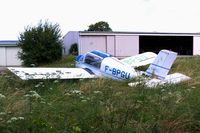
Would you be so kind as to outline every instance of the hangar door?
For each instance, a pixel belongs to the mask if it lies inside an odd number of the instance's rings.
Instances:
[[[157,53],[161,50],[164,49],[171,50],[176,52],[180,55],[193,55],[193,37],[191,36],[139,36],[139,51],[140,53],[150,51]]]
[[[80,39],[80,43],[79,47],[80,45],[79,50],[79,54],[83,54],[90,51],[95,50],[107,51],[106,50],[106,36],[81,36]]]

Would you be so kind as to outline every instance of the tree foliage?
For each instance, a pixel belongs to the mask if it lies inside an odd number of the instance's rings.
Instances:
[[[107,22],[103,21],[99,21],[101,22],[98,22],[94,24],[89,25],[88,31],[112,31],[112,30]]]
[[[19,39],[19,45],[21,49],[21,50],[18,54],[19,58],[24,62],[22,63],[26,66],[31,66],[31,64],[39,65],[40,64],[48,63],[61,59],[62,55],[62,40],[60,39],[61,37],[61,31],[58,24],[53,24],[46,21],[43,24],[41,20],[38,25],[34,27],[27,26],[25,29],[24,33],[21,33]]]

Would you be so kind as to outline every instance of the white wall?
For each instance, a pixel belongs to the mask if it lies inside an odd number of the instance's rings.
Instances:
[[[200,55],[200,37],[198,36],[194,36],[193,39],[193,55]]]
[[[79,33],[76,31],[72,31],[68,32],[63,38],[64,48],[64,53],[65,55],[69,54],[69,50],[71,46],[73,43],[77,43],[78,45],[78,39]]]
[[[0,47],[0,66],[6,66],[6,48],[4,47]]]
[[[21,64],[21,62],[17,56],[17,54],[20,49],[19,47],[0,47],[0,66],[20,66]]]
[[[7,66],[20,66],[21,64],[21,62],[19,58],[18,57],[18,51],[21,49],[18,47],[6,47],[7,59],[6,57],[7,62]]]

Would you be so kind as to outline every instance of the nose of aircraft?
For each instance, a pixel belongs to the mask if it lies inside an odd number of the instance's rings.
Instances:
[[[78,62],[82,59],[80,58],[83,58],[83,55],[78,55],[76,58],[76,62]]]

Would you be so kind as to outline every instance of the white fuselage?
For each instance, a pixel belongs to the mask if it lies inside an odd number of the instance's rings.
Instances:
[[[138,76],[138,74],[134,69],[127,65],[121,62],[121,61],[114,57],[108,57],[100,59],[99,59],[95,57],[98,61],[98,65],[96,62],[96,64],[92,62],[93,63],[88,63],[86,60],[87,57],[83,57],[83,59],[81,61],[77,62],[76,67],[82,68],[89,72],[98,76],[99,77],[106,77],[119,80],[125,80],[133,78],[137,76]],[[85,56],[87,56],[86,54]]]

